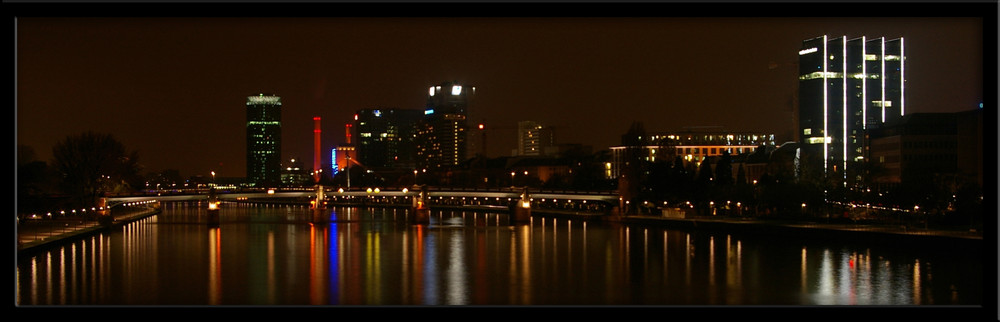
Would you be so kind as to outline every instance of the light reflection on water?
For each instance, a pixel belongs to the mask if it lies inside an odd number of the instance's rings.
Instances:
[[[333,221],[311,222],[314,214],[306,207],[256,207],[231,205],[222,210],[218,227],[207,226],[205,209],[169,203],[160,214],[18,260],[16,301],[21,305],[568,305],[925,305],[982,304],[981,259],[974,256],[952,256],[887,249],[878,249],[737,235],[591,223],[575,220],[534,217],[530,224],[507,225],[506,214],[434,210],[429,225],[408,224],[407,209],[334,208],[323,214]]]

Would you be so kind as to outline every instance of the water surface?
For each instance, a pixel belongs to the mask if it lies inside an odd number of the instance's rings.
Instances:
[[[897,247],[864,247],[846,241],[842,244],[776,237],[662,229],[536,217],[528,224],[508,225],[506,214],[448,210],[433,210],[429,225],[408,224],[407,209],[333,208],[323,214],[333,220],[315,224],[309,208],[225,205],[218,226],[208,225],[205,207],[183,203],[167,203],[160,214],[109,231],[17,259],[16,302],[20,305],[443,305],[965,305],[982,305],[982,258],[959,251],[943,252]]]

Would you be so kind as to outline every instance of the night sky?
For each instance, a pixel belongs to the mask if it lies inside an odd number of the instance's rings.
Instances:
[[[184,177],[216,171],[220,177],[245,177],[245,102],[248,95],[271,92],[282,97],[283,161],[295,156],[312,165],[313,116],[322,117],[323,159],[328,162],[330,148],[344,141],[344,126],[359,108],[424,108],[428,86],[455,80],[477,89],[470,111],[470,124],[486,121],[489,157],[506,156],[516,147],[516,121],[535,120],[554,127],[557,143],[583,143],[598,150],[617,145],[633,121],[642,121],[648,132],[681,130],[690,126],[721,126],[730,131],[757,131],[777,134],[779,141],[792,140],[797,53],[803,40],[826,34],[832,36],[906,38],[907,112],[955,112],[978,108],[983,99],[983,20],[979,18],[856,18],[522,17],[518,18],[412,17],[274,18],[242,17],[116,17],[100,18],[72,17],[23,17],[16,19],[16,143],[31,146],[41,161],[50,161],[52,146],[65,137],[90,130],[115,135],[129,150],[138,150],[146,171],[179,170]]]

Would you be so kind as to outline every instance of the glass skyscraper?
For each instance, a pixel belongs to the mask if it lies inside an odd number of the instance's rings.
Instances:
[[[247,142],[246,146],[247,160],[247,183],[258,187],[279,185],[281,180],[281,101],[279,96],[264,94],[253,96],[248,96],[246,101],[247,123],[246,134]]]
[[[357,111],[356,127],[359,136],[357,146],[359,162],[367,167],[382,168],[415,168],[415,144],[417,126],[423,115],[423,111],[415,109],[382,109],[364,109]]]
[[[456,166],[465,160],[467,151],[467,136],[468,132],[467,111],[469,100],[474,94],[475,88],[452,82],[447,82],[429,88],[428,100],[424,113],[424,117],[419,126],[417,136],[417,158],[418,166],[427,169],[433,169]]]
[[[823,178],[837,180],[845,186],[864,180],[869,149],[866,145],[866,134],[869,129],[876,128],[887,122],[900,119],[905,113],[904,91],[905,87],[904,50],[903,39],[868,38],[864,37],[849,39],[845,36],[834,38],[823,36],[803,41],[799,56],[799,133],[801,146],[799,159],[800,165],[800,176],[816,179]]]

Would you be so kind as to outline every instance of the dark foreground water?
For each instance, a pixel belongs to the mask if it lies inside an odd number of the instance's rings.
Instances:
[[[982,257],[959,251],[938,252],[901,247],[872,247],[726,233],[692,232],[535,217],[530,224],[508,226],[506,214],[434,210],[429,225],[409,225],[405,209],[336,208],[327,211],[336,221],[313,225],[309,208],[224,205],[218,227],[209,227],[204,207],[168,203],[161,214],[106,232],[17,259],[15,303],[23,305],[531,305],[982,305],[983,288]]]

